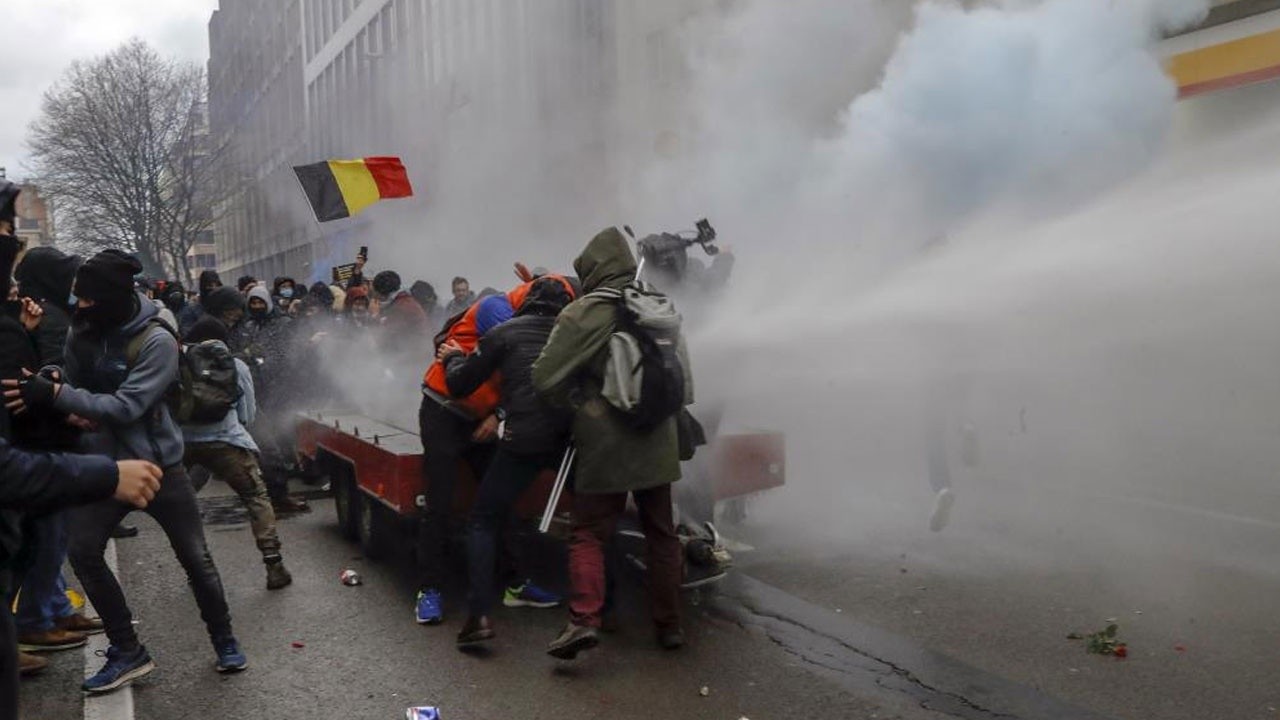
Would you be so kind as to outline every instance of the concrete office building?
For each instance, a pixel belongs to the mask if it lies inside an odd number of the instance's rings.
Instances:
[[[219,268],[228,275],[325,277],[330,266],[348,261],[358,245],[376,245],[379,236],[443,227],[468,215],[480,225],[479,233],[554,231],[560,212],[521,195],[520,183],[556,183],[564,194],[601,208],[611,200],[605,134],[610,122],[617,56],[614,3],[584,0],[222,0],[210,23],[210,111],[213,134],[235,141],[235,166],[244,189],[234,198],[217,233]],[[402,156],[417,188],[415,212],[377,208],[360,217],[318,225],[308,212],[290,166],[324,159],[361,157],[379,154]],[[475,202],[477,188],[484,186],[511,198],[501,223]],[[393,216],[397,224],[374,229],[368,215]],[[499,162],[520,153],[520,162]]]

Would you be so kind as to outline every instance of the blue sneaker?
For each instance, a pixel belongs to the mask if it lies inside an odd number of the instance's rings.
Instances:
[[[233,673],[242,671],[247,668],[247,658],[240,649],[237,642],[233,637],[222,641],[215,641],[214,646],[217,655],[216,670],[220,673]]]
[[[434,589],[428,589],[419,592],[416,599],[416,610],[415,614],[417,623],[423,625],[434,625],[439,624],[443,621],[442,602],[442,597],[440,592]]]
[[[96,674],[84,681],[81,687],[83,691],[93,694],[99,694],[111,692],[153,671],[156,667],[145,647],[141,645],[131,653],[125,653],[112,644],[105,652],[107,662]]]
[[[525,581],[521,586],[508,586],[504,592],[503,605],[510,608],[527,607],[544,609],[557,607],[563,602],[561,597],[549,591],[535,585],[531,582]]]

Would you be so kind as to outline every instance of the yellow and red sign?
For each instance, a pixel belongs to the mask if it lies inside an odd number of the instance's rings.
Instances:
[[[1167,70],[1177,84],[1180,99],[1259,82],[1280,78],[1280,28],[1171,56],[1167,64]]]

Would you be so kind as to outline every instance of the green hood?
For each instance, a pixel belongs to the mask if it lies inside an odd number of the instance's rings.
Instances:
[[[583,252],[574,262],[574,268],[581,282],[584,294],[604,287],[619,288],[635,279],[637,263],[624,235],[615,227],[602,231],[591,240]]]

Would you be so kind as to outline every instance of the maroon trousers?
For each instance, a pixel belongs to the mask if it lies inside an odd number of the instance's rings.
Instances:
[[[573,624],[599,628],[606,594],[605,565],[605,547],[614,534],[618,520],[626,509],[627,493],[605,494],[579,494],[574,495],[573,507],[574,525],[569,551],[569,565],[571,588],[570,608]],[[654,623],[660,631],[678,628],[680,624],[679,588],[682,574],[682,551],[674,526],[670,484],[633,493],[646,541],[647,584]]]

